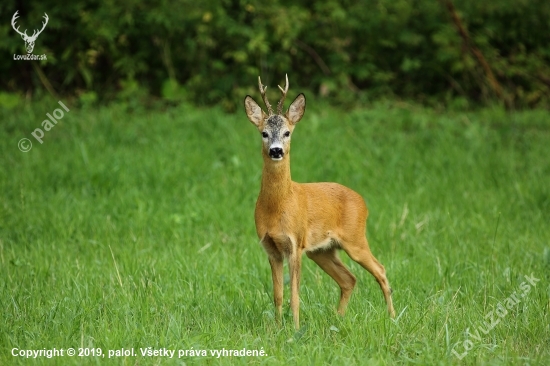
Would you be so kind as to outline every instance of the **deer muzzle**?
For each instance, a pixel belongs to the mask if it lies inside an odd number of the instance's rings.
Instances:
[[[277,144],[274,144],[270,146],[269,151],[269,155],[272,160],[282,160],[284,153],[282,146]]]

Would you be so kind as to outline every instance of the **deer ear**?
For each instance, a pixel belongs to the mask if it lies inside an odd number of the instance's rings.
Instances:
[[[306,102],[304,94],[299,94],[289,107],[289,108],[286,114],[287,119],[289,120],[291,124],[295,124],[300,121],[304,114],[305,110]]]
[[[247,95],[244,101],[245,109],[248,119],[258,128],[260,124],[267,116],[260,106],[255,102],[253,98]]]

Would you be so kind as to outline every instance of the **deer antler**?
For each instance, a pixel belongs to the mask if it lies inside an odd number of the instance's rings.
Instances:
[[[33,37],[36,37],[43,31],[46,26],[48,22],[49,18],[45,12],[45,14],[43,18],[45,18],[45,22],[42,22],[43,26],[41,30],[35,35],[37,36],[35,36],[33,32]],[[36,30],[35,31],[36,33]]]
[[[277,112],[280,116],[283,112],[284,102],[289,87],[288,76],[289,75],[285,74],[286,81],[285,84],[285,89],[278,85],[279,89],[281,90],[282,94],[281,100],[278,103],[277,108]]]
[[[267,108],[268,112],[268,113],[270,116],[274,114],[273,111],[273,110],[267,98],[266,93],[267,86],[264,86],[262,85],[260,75],[258,78],[259,88],[262,98]]]
[[[18,15],[18,11],[16,11],[12,18],[11,24],[14,30],[18,33],[26,40],[33,40],[37,38],[39,34],[43,31],[46,26],[48,22],[49,18],[45,12],[44,19],[45,17],[45,22],[41,23],[44,25],[40,31],[34,30],[32,35],[30,36],[29,37],[26,33],[27,29],[23,33],[19,31],[19,27],[18,25],[16,29],[16,20],[19,16]]]
[[[15,31],[22,36],[24,36],[29,37],[26,35],[26,31],[25,29],[25,33],[20,32],[19,30],[19,26],[15,27],[16,20],[19,16],[18,15],[18,11],[15,11],[17,12],[13,15],[11,23],[12,26]]]

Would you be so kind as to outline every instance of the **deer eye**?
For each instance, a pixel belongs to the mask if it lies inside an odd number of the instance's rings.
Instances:
[[[286,131],[284,134],[284,137],[289,137],[290,135],[290,131]]]
[[[268,133],[266,132],[262,132],[262,137],[264,138],[268,138]]]

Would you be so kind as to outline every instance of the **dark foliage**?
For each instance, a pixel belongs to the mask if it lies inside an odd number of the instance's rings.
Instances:
[[[255,92],[257,77],[260,73],[273,94],[286,73],[290,74],[292,87],[312,90],[336,103],[367,101],[383,97],[395,97],[415,100],[429,104],[441,103],[462,106],[485,103],[497,99],[486,80],[484,72],[457,31],[443,2],[429,0],[370,0],[282,1],[233,0],[205,1],[174,0],[144,1],[132,0],[110,1],[84,0],[69,2],[49,0],[5,1],[0,5],[0,47],[4,56],[0,59],[0,89],[10,92],[31,93],[44,88],[57,93],[77,95],[81,100],[137,99],[152,95],[171,100],[185,99],[200,104],[220,104],[230,110],[240,105],[243,95]],[[502,87],[504,95],[514,107],[549,106],[550,97],[550,2],[546,0],[500,0],[488,2],[465,0],[454,4],[474,44],[482,52]],[[25,54],[23,41],[11,27],[10,19],[19,9],[21,29],[39,28],[45,11],[50,19],[45,31],[37,38],[34,54],[47,54],[47,61],[22,61],[13,59],[13,54]]]

